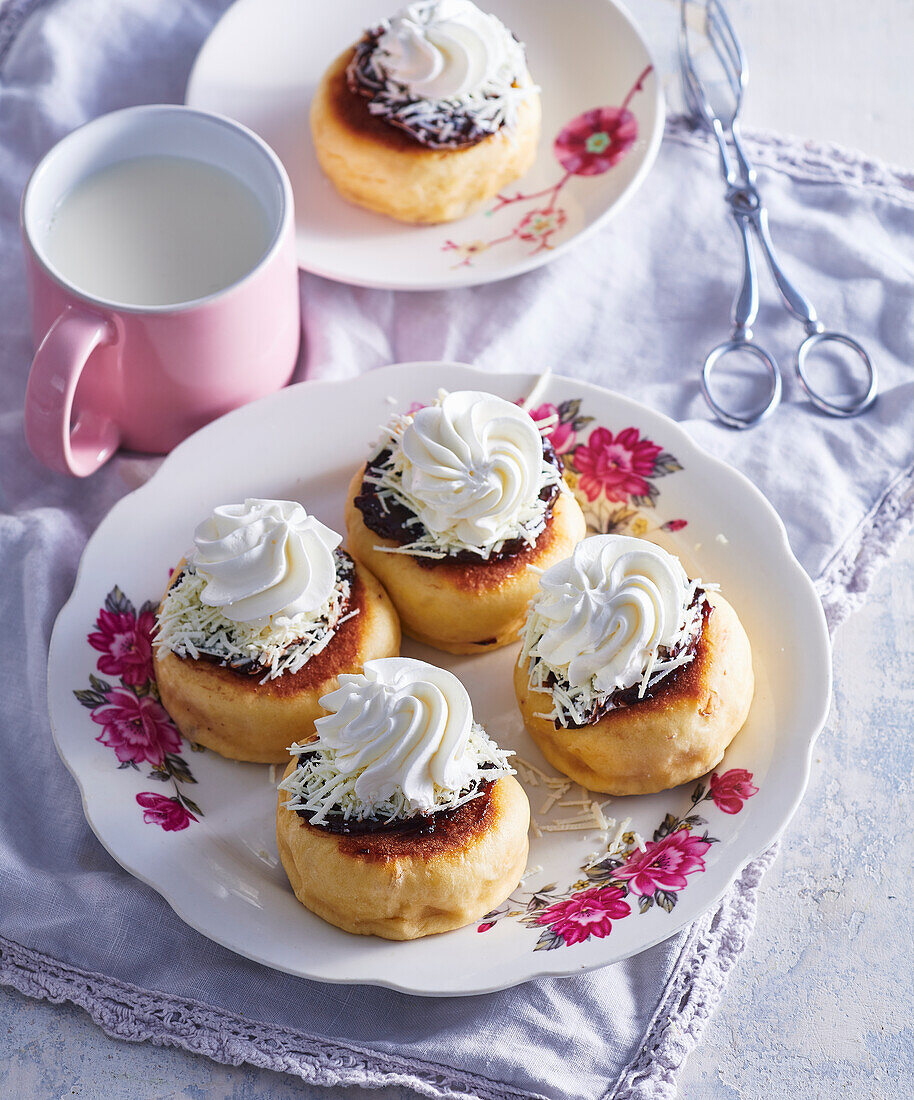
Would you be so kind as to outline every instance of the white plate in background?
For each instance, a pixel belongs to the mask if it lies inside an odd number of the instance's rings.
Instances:
[[[187,85],[186,104],[228,116],[250,127],[276,150],[289,173],[295,197],[299,265],[308,271],[354,285],[395,289],[437,289],[480,284],[526,272],[554,258],[617,213],[642,182],[656,157],[663,131],[663,97],[655,71],[647,73],[638,92],[632,89],[655,62],[629,14],[612,0],[488,0],[481,6],[495,14],[526,43],[529,69],[542,90],[543,126],[538,156],[532,169],[503,193],[534,196],[560,182],[566,174],[552,147],[556,136],[574,119],[594,108],[620,108],[626,100],[638,129],[634,144],[615,166],[593,175],[572,175],[550,205],[550,195],[514,202],[495,211],[497,199],[467,218],[441,226],[409,226],[345,202],[320,170],[313,152],[308,117],[311,98],[326,67],[369,26],[399,7],[370,0],[352,0],[339,4],[302,3],[298,0],[237,0],[216,25],[198,54]]]

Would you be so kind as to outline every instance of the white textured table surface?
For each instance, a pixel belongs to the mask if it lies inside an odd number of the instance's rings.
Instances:
[[[910,952],[914,938],[914,835],[909,822],[914,758],[914,690],[907,675],[914,661],[914,537],[877,579],[868,604],[839,630],[835,647],[836,692],[832,714],[817,746],[809,792],[782,840],[779,858],[762,883],[757,930],[696,1053],[679,1079],[682,1100],[778,1100],[789,1097],[904,1098],[914,1096],[914,985]],[[914,33],[914,5],[910,0],[730,0],[730,9],[753,64],[745,123],[856,147],[878,158],[914,169],[914,95],[910,78]],[[246,1067],[232,1069],[183,1052],[108,1040],[81,1011],[67,1005],[50,1006],[0,988],[0,1097],[150,1100],[169,1097],[210,1100],[221,1097],[356,1099],[355,1091],[313,1090],[294,1078]],[[668,0],[631,0],[631,8],[649,25]],[[357,1094],[392,1100],[401,1090]]]

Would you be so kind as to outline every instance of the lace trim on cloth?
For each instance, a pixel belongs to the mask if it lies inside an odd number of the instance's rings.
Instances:
[[[719,906],[694,922],[642,1042],[640,1052],[625,1069],[613,1087],[602,1100],[675,1100],[677,1092],[676,1078],[683,1064],[700,1039],[705,1025],[720,1001],[731,970],[743,952],[755,925],[758,887],[764,874],[776,858],[778,847],[777,843],[744,869]]]
[[[876,572],[894,552],[895,548],[914,526],[914,465],[898,475],[835,554],[816,582],[816,587],[824,607],[830,631],[834,631],[863,601]]]
[[[236,1016],[197,1001],[173,997],[159,991],[152,991],[71,966],[0,936],[0,983],[11,985],[26,996],[58,1003],[69,1001],[84,1009],[106,1034],[123,1040],[179,1047],[222,1063],[236,1066],[244,1063],[296,1075],[306,1082],[326,1087],[357,1086],[364,1088],[404,1087],[436,1100],[545,1100],[540,1095],[410,1057],[403,1058]]]
[[[323,1085],[402,1086],[428,1097],[458,1100],[513,1100],[535,1096],[502,1084],[430,1064],[324,1040],[287,1029],[255,1023],[212,1008],[200,1002],[176,998],[74,968],[0,937],[0,981],[28,996],[57,1003],[69,1001],[83,1008],[107,1034],[123,1039],[180,1047],[230,1065],[249,1064],[295,1074],[310,1083]],[[603,1100],[673,1100],[676,1075],[696,1045],[754,926],[757,887],[777,851],[772,848],[743,871],[718,908],[692,924],[639,1051]],[[831,560],[816,583],[832,630],[861,602],[873,575],[914,523],[914,467],[899,474]],[[800,181],[873,189],[904,205],[914,205],[914,174],[840,147],[763,132],[746,134],[748,150],[759,166],[782,172]],[[0,0],[0,67],[7,56],[23,23],[43,0]],[[668,120],[665,139],[709,150],[711,139],[681,118]]]

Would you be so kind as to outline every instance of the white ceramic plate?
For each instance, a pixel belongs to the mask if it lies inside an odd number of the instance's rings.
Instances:
[[[571,379],[551,377],[540,400],[558,408],[563,421],[554,434],[593,525],[651,537],[678,553],[692,574],[717,582],[738,611],[753,643],[757,690],[749,720],[728,751],[712,790],[706,781],[651,796],[615,799],[606,811],[648,840],[650,866],[639,868],[631,862],[591,882],[580,868],[598,845],[597,832],[547,832],[532,841],[530,864],[541,866],[498,912],[480,925],[406,944],[352,936],[326,924],[298,905],[278,864],[274,835],[274,780],[267,766],[240,764],[182,745],[145,685],[144,649],[130,656],[131,610],[113,590],[117,586],[139,614],[143,602],[157,600],[195,525],[213,506],[251,496],[299,499],[322,520],[341,531],[346,484],[391,411],[433,399],[439,389],[485,388],[513,400],[528,394],[538,379],[528,374],[486,375],[468,366],[424,363],[394,366],[342,383],[302,383],[229,414],[179,445],[147,484],[118,503],[95,532],[84,553],[74,591],[54,626],[49,663],[49,705],[58,751],[80,784],[87,821],[116,861],[160,892],[186,922],[223,945],[270,966],[314,979],[378,984],[425,995],[471,994],[506,987],[539,975],[564,974],[606,965],[670,936],[714,904],[745,863],[770,845],[795,810],[807,782],[811,747],[826,715],[830,694],[830,653],[824,618],[811,582],[791,554],[783,526],[767,501],[745,478],[701,451],[675,423],[628,399]],[[476,715],[498,742],[553,776],[523,731],[510,680],[517,647],[460,659],[408,642],[405,651],[454,669],[471,692]],[[540,814],[548,790],[525,783],[540,824],[570,816],[572,808]]]
[[[186,103],[235,118],[262,136],[278,153],[290,174],[295,198],[299,263],[303,269],[350,284],[395,289],[434,289],[479,284],[523,273],[558,255],[619,210],[641,183],[655,158],[663,131],[663,104],[659,81],[652,70],[634,90],[654,61],[629,15],[612,0],[487,0],[482,6],[499,16],[527,45],[529,68],[542,90],[543,128],[537,161],[526,176],[505,190],[507,197],[528,196],[503,206],[496,200],[475,215],[445,226],[407,226],[351,205],[341,199],[318,167],[311,142],[308,113],[316,83],[329,64],[368,27],[398,8],[396,0],[349,0],[341,4],[304,3],[299,0],[238,0],[225,14],[202,47],[189,78]],[[552,144],[572,120],[595,108],[618,109],[626,102],[636,129],[631,146],[611,168],[612,153],[625,151],[611,128],[620,122],[616,112],[583,121],[586,132],[613,138],[610,148],[587,155],[577,169],[592,173],[566,176]]]

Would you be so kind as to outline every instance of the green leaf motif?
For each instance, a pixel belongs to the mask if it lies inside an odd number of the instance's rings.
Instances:
[[[653,897],[646,895],[642,895],[639,902],[639,910],[642,915],[652,908],[654,901]]]
[[[661,453],[655,460],[652,476],[657,477],[665,476],[682,470],[683,466],[671,455],[667,453]]]
[[[671,913],[677,902],[677,894],[673,891],[665,891],[659,888],[655,893],[655,898],[658,905],[664,909],[667,913]]]
[[[653,835],[653,840],[656,842],[667,836],[677,828],[679,824],[679,820],[674,814],[667,812],[660,826],[656,829]]]
[[[98,693],[88,689],[74,691],[75,696],[82,706],[93,709],[104,704],[107,700]]]
[[[566,423],[573,420],[578,416],[581,406],[581,399],[570,399],[563,402],[558,406],[559,416],[560,423]]]
[[[203,813],[197,804],[182,793],[179,792],[176,800],[183,804],[187,810],[200,817],[204,817]]]
[[[129,600],[117,585],[107,595],[105,601],[105,608],[114,614],[125,613],[135,617],[136,612],[133,603]]]
[[[545,926],[533,950],[553,950],[565,945],[565,941],[563,936],[555,932],[551,926]]]
[[[195,783],[197,782],[193,776],[185,760],[180,755],[166,754],[165,759],[165,767],[167,771],[176,781],[186,783]]]
[[[91,686],[94,690],[104,697],[112,690],[111,685],[105,681],[102,680],[93,674],[90,674],[89,678]],[[102,702],[107,702],[107,698],[103,698]]]

